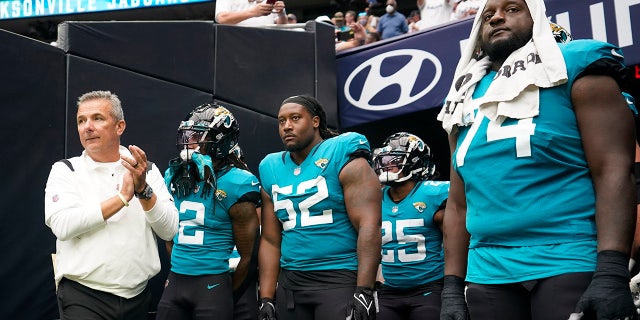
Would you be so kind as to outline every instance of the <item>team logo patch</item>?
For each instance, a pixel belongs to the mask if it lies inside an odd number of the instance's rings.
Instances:
[[[571,34],[563,27],[555,23],[551,22],[550,24],[552,32],[553,35],[557,43],[566,43],[573,40],[573,38]]]
[[[218,189],[215,193],[215,196],[217,200],[221,201],[227,197],[226,191]]]
[[[421,213],[425,210],[427,206],[426,205],[424,202],[417,202],[413,203],[414,208]]]
[[[315,161],[315,165],[322,169],[326,168],[327,164],[328,164],[329,160],[325,158],[318,159],[320,160]]]

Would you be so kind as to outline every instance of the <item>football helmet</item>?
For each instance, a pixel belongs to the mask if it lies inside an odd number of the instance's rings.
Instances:
[[[214,104],[204,104],[193,110],[179,125],[177,136],[177,147],[183,160],[190,160],[192,153],[197,151],[201,154],[209,155],[213,158],[220,159],[229,155],[238,142],[239,134],[239,126],[237,121],[231,112],[224,107]]]
[[[374,149],[373,156],[374,169],[381,183],[399,182],[403,182],[411,179],[415,180],[430,179],[434,177],[435,171],[435,164],[429,146],[421,139],[415,135],[405,132],[399,132],[388,137],[384,142],[382,147]]]

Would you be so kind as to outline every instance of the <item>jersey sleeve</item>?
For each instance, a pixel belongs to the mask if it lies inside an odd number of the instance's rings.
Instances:
[[[435,181],[433,182],[437,184],[437,202],[440,206],[441,205],[448,199],[448,195],[450,186],[450,182],[448,181]]]
[[[350,161],[355,158],[362,157],[368,160],[366,161],[371,161],[371,150],[370,145],[366,137],[360,133],[352,132],[348,132],[333,138],[338,140],[336,140],[340,154],[340,168],[344,167]]]
[[[596,40],[576,40],[563,44],[559,44],[566,62],[569,81],[569,89],[574,81],[583,76],[592,75],[606,75],[611,77],[620,83],[626,69],[624,62],[624,57],[620,48],[608,43]]]
[[[238,187],[238,192],[239,198],[237,202],[253,202],[257,207],[260,203],[260,198],[259,194],[260,190],[260,184],[258,178],[251,173],[242,169],[241,171],[244,178]]]
[[[226,197],[223,201],[227,202],[227,206],[230,207],[239,202],[243,202],[247,201],[252,202],[257,205],[260,203],[259,198],[260,184],[257,178],[253,174],[248,171],[236,168],[234,168],[227,174],[231,175],[228,178],[231,183],[227,188],[230,192],[225,192]]]
[[[434,181],[431,180],[423,182],[424,186],[428,188],[427,192],[432,200],[432,205],[433,205],[439,208],[436,211],[440,209],[442,205],[448,198],[450,183],[449,181]]]
[[[629,94],[625,92],[621,92],[624,97],[626,102],[630,109],[633,113],[636,118],[638,115],[638,111],[636,106],[634,97]]]
[[[275,175],[275,171],[274,164],[281,158],[282,154],[280,153],[273,153],[268,155],[260,162],[259,167],[259,174],[260,180],[262,187],[269,196],[271,196],[272,186],[276,182]]]

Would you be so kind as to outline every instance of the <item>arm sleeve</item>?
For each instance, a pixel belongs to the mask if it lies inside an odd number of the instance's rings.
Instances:
[[[64,164],[60,162],[56,162],[52,167],[45,188],[45,224],[50,227],[55,236],[62,241],[67,240],[105,225],[106,223],[103,219],[99,200],[88,204],[80,191],[77,187],[76,175],[79,174],[72,171]]]
[[[147,182],[152,188],[157,197],[156,202],[153,208],[145,213],[147,221],[158,236],[164,240],[169,241],[174,237],[178,230],[178,212],[172,197],[166,188],[164,180],[157,167],[154,163],[152,169],[147,174]]]

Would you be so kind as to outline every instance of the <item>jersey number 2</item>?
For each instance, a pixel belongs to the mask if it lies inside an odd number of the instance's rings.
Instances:
[[[187,210],[195,211],[196,215],[194,219],[184,220],[179,222],[179,226],[178,243],[186,244],[190,244],[201,245],[204,243],[204,230],[197,230],[193,231],[193,235],[184,234],[185,228],[190,229],[196,229],[194,228],[186,228],[189,227],[196,227],[204,225],[205,212],[205,208],[204,204],[197,202],[183,201],[180,206],[179,213],[186,213]]]

